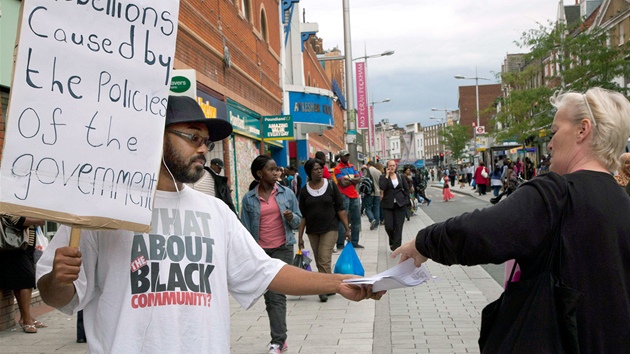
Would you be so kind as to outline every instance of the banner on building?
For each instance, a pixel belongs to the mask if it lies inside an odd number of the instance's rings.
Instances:
[[[165,118],[173,65],[178,24],[179,1],[128,0],[125,7],[115,6],[116,2],[82,2],[30,0],[24,1],[6,125],[5,142],[0,169],[0,212],[40,218],[90,228],[111,228],[144,231],[150,230],[153,202],[161,160]]]
[[[293,120],[291,115],[281,115],[277,116],[262,116],[263,132],[263,139],[268,140],[293,140],[294,136],[294,127]]]
[[[357,100],[357,129],[367,129],[369,117],[368,118],[367,85],[365,68],[366,70],[365,62],[359,62],[355,64],[356,68]]]

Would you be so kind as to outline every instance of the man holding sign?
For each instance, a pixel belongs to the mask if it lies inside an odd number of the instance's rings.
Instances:
[[[203,175],[206,153],[213,148],[214,142],[230,136],[233,127],[222,119],[206,119],[198,104],[192,98],[169,96],[163,144],[163,156],[153,208],[152,229],[148,234],[122,230],[82,230],[79,249],[68,247],[70,227],[61,227],[40,260],[37,271],[38,287],[44,302],[70,315],[83,308],[86,334],[90,352],[115,353],[141,352],[154,353],[228,353],[230,348],[228,291],[244,308],[251,307],[265,291],[270,290],[292,295],[302,295],[338,292],[348,299],[356,301],[367,298],[380,299],[384,292],[373,293],[370,287],[350,285],[341,281],[351,276],[308,272],[267,256],[224,202],[194,190],[184,184],[195,182]]]

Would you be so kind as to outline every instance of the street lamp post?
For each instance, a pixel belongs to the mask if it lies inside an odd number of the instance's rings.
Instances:
[[[349,19],[349,8],[347,8],[347,0],[344,0],[344,29],[346,53],[344,55],[332,56],[317,55],[318,61],[345,60],[345,77],[346,85],[345,85],[347,121],[347,130],[355,134],[354,139],[349,139],[353,142],[348,141],[348,148],[353,164],[358,165],[357,148],[356,141],[357,119],[355,110],[354,93],[352,70],[352,66],[351,62],[356,60],[363,59],[365,63],[366,80],[367,82],[367,59],[393,55],[396,51],[388,50],[378,54],[366,55],[352,59],[350,40]],[[374,136],[368,138],[373,141]],[[368,136],[370,131],[368,128]],[[373,124],[373,121],[369,124]]]
[[[475,77],[465,77],[461,75],[455,75],[454,78],[457,79],[466,79],[475,80],[476,98],[476,127],[480,126],[480,122],[479,99],[479,80],[491,80],[487,78],[478,77],[477,68],[475,68]],[[476,141],[476,129],[473,129],[474,135],[475,156],[477,154]]]
[[[369,55],[368,56],[366,52],[364,56],[351,59],[354,61],[361,59],[363,59],[364,67],[365,90],[363,98],[366,99],[362,102],[368,101],[367,100],[369,88],[368,83],[368,59],[392,55],[396,52],[392,50],[388,50],[378,54]],[[374,132],[374,123],[371,111],[373,107],[374,102],[372,102],[367,113],[368,127],[368,142],[366,150],[373,150],[374,140],[375,139]],[[359,102],[362,99],[358,98]],[[387,103],[389,100],[387,98]],[[368,153],[368,157],[370,156]]]
[[[368,131],[369,147],[369,152],[371,155],[368,156],[372,156],[375,158],[376,154],[375,153],[375,139],[374,128],[375,130],[374,123],[374,105],[377,104],[390,102],[392,100],[389,98],[387,98],[381,101],[374,101],[370,102],[370,110],[369,115],[370,115]]]
[[[444,131],[446,123],[446,118],[440,118],[432,116],[428,117],[431,119],[439,120],[441,124],[442,132],[444,135]],[[440,139],[442,143],[441,150],[443,154],[444,152],[444,157],[446,160],[446,155],[444,138],[442,135],[442,139],[437,138],[439,143]],[[441,163],[442,168],[444,165],[445,161]]]

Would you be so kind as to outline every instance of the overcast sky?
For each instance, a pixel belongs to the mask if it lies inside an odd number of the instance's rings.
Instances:
[[[559,1],[551,0],[350,0],[350,16],[353,58],[364,56],[367,48],[367,55],[377,54],[389,50],[395,50],[395,55],[370,59],[368,63],[369,101],[380,101],[389,97],[392,102],[375,105],[375,123],[385,118],[400,125],[418,121],[426,126],[440,123],[429,116],[444,117],[444,112],[432,112],[431,108],[457,110],[458,86],[474,85],[476,80],[455,80],[454,75],[475,77],[475,66],[478,71],[478,77],[488,78],[492,81],[479,80],[480,84],[498,82],[494,75],[500,71],[507,53],[525,52],[513,42],[519,41],[522,33],[555,20]],[[300,0],[300,7],[305,10],[306,21],[320,24],[318,36],[322,38],[325,50],[338,47],[344,52],[342,0]],[[574,4],[576,0],[564,0],[564,4]]]

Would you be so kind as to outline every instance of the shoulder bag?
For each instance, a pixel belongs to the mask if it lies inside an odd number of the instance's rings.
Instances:
[[[5,216],[1,216],[0,229],[0,251],[25,250],[28,246],[28,236],[27,229],[23,229],[15,227],[12,223],[9,222]]]
[[[563,217],[561,216],[543,272],[535,277],[517,282],[512,282],[514,267],[505,291],[497,300],[483,308],[479,344],[481,353],[579,353],[576,312],[581,299],[581,293],[564,285],[561,279],[562,237],[560,233]]]

